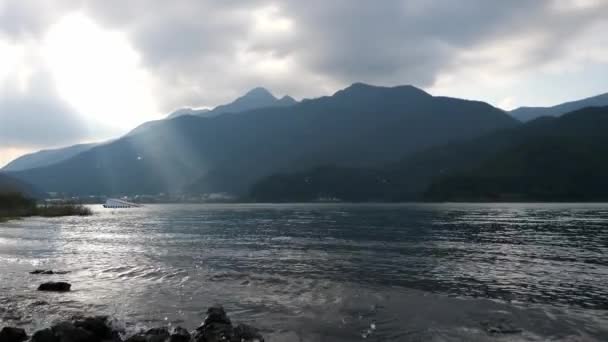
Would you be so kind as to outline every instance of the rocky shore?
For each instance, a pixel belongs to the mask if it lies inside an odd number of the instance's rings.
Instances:
[[[192,332],[182,327],[159,327],[141,331],[127,332],[122,328],[116,326],[111,318],[107,316],[81,317],[57,323],[45,329],[39,330],[28,336],[25,330],[17,327],[3,327],[0,331],[0,342],[142,342],[265,342],[258,329],[245,324],[239,324],[234,326],[222,306],[208,308],[206,317],[201,325]],[[67,292],[71,291],[71,284],[63,281],[50,281],[43,283],[38,287],[38,291]],[[66,274],[70,271],[57,271],[42,269],[37,269],[28,273],[35,275],[41,275]]]
[[[36,342],[221,342],[263,342],[264,338],[257,329],[249,325],[241,324],[234,326],[223,308],[218,306],[209,308],[206,317],[201,325],[192,332],[180,326],[171,328],[160,327],[128,334],[123,329],[117,328],[112,324],[112,320],[106,316],[86,317],[58,323],[50,327],[35,332],[29,337],[23,329],[11,327],[4,327],[0,332],[0,342],[23,342],[27,341]]]

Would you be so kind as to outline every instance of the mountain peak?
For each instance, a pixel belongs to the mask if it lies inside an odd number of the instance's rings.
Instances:
[[[167,117],[167,118],[171,119],[179,116],[186,115],[200,115],[210,111],[208,110],[210,109],[204,109],[206,108],[200,109],[196,109],[188,107],[184,107],[176,110],[170,113]]]
[[[355,89],[372,88],[376,88],[380,86],[376,86],[361,82],[356,82],[354,83],[353,83],[345,89]]]
[[[334,95],[349,95],[358,96],[366,94],[373,94],[381,92],[384,93],[387,91],[406,93],[413,95],[428,96],[431,95],[422,90],[414,86],[410,85],[403,85],[391,87],[381,86],[377,86],[359,82],[356,82],[345,88],[335,93]]]
[[[274,106],[280,101],[269,91],[262,87],[256,87],[246,93],[232,102],[224,105],[216,106],[211,112],[204,114],[207,116],[213,116],[224,113],[233,113],[242,112],[255,109]]]
[[[292,105],[297,103],[297,101],[292,97],[288,95],[286,95],[284,96],[278,100],[279,103],[283,105]]]
[[[571,101],[549,107],[519,107],[509,112],[512,116],[521,121],[524,122],[530,121],[536,118],[544,116],[560,116],[564,114],[588,107],[599,107],[608,106],[608,93],[605,93],[579,100]]]
[[[247,92],[243,97],[267,98],[271,98],[276,100],[276,98],[271,92],[266,89],[262,87],[255,87]]]

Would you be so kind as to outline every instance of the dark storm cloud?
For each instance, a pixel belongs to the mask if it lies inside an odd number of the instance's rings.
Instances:
[[[544,60],[559,52],[560,43],[598,19],[607,19],[608,3],[597,0],[597,7],[558,11],[559,4],[593,3],[593,0],[515,0],[509,1],[463,0],[413,0],[355,1],[351,0],[221,1],[217,0],[147,1],[141,0],[73,1],[40,2],[7,0],[1,13],[0,27],[7,33],[22,33],[28,30],[38,32],[62,11],[83,9],[107,27],[127,31],[149,67],[155,71],[165,72],[171,78],[197,77],[201,74],[231,73],[229,63],[239,48],[293,58],[301,72],[323,75],[340,82],[366,81],[411,83],[423,86],[429,86],[440,71],[447,66],[459,51],[470,49],[481,44],[524,34],[541,32],[546,35],[546,43],[537,47],[538,59]],[[286,38],[279,35],[263,38],[251,36],[251,29],[254,24],[251,14],[266,6],[275,6],[281,15],[293,21],[295,31]],[[199,79],[198,82],[215,82],[211,80]],[[228,70],[216,70],[224,66]],[[298,81],[291,79],[286,84]]]
[[[59,99],[48,76],[42,72],[32,76],[30,80],[30,88],[21,90],[0,87],[0,148],[16,147],[25,148],[53,145],[69,144],[87,137],[87,130],[85,125],[71,108]]]
[[[0,4],[0,37],[39,39],[48,27],[65,13],[82,11],[105,29],[123,31],[140,56],[144,66],[157,80],[155,87],[160,108],[165,111],[185,105],[212,106],[227,101],[254,86],[266,86],[280,95],[288,93],[299,97],[319,96],[357,81],[381,84],[411,84],[430,88],[442,74],[490,65],[485,71],[507,73],[536,68],[560,59],[570,42],[595,23],[608,20],[608,0],[522,0],[500,1],[474,0],[387,0],[379,1],[349,0],[286,0],[282,1],[190,0],[171,1],[157,0],[57,0],[53,1],[3,0]],[[31,102],[15,92],[6,91],[2,96],[4,107],[22,105],[26,113],[10,119],[24,126],[38,119],[35,108],[44,100],[52,102],[57,114],[63,110],[50,88],[41,89]],[[60,132],[59,137],[76,137],[68,128],[52,127],[53,120],[48,120],[48,129]],[[2,128],[1,135],[26,140]]]
[[[542,41],[528,51],[527,64],[542,63],[558,57],[568,40],[597,20],[607,20],[608,2],[597,2],[596,6],[576,8],[577,1],[560,0],[554,1],[523,0],[503,1],[467,0],[354,1],[350,0],[261,1],[196,1],[164,2],[136,1],[124,6],[122,1],[89,2],[89,9],[109,24],[126,28],[151,68],[169,82],[187,84],[191,81],[203,85],[200,94],[192,93],[200,99],[219,100],[227,93],[239,92],[258,84],[270,84],[285,92],[307,92],[303,89],[318,89],[320,84],[309,84],[311,79],[340,86],[357,81],[391,84],[409,83],[421,86],[431,86],[441,72],[450,67],[461,52],[505,39],[529,34],[542,35]],[[235,56],[240,49],[265,55],[289,57],[294,63],[294,69],[282,77],[271,75],[251,78],[236,66]],[[255,24],[251,14],[266,6],[276,6],[279,15],[293,21],[293,32],[285,35],[280,34],[258,37],[250,33]],[[566,6],[571,4],[573,8],[560,11],[559,4]],[[578,0],[589,3],[593,0]],[[510,58],[506,55],[495,58]]]
[[[289,1],[285,8],[286,12],[293,14],[298,26],[304,29],[292,48],[298,53],[303,64],[316,72],[330,75],[345,82],[353,82],[361,80],[383,83],[410,83],[422,86],[430,86],[438,74],[456,58],[459,52],[474,49],[478,46],[529,34],[542,33],[546,40],[533,49],[528,61],[532,64],[538,60],[545,61],[560,54],[561,43],[568,43],[568,37],[574,35],[597,19],[608,19],[608,2],[598,8],[558,13],[552,1],[524,0],[502,1],[472,0],[428,0],[372,2],[339,0],[335,1]],[[510,58],[506,55],[497,57]]]
[[[24,0],[2,0],[0,3],[0,39],[3,35],[12,39],[23,39],[30,36],[37,36],[42,35],[47,28],[60,16],[68,9],[76,5],[77,1],[72,1],[70,6],[70,0],[50,1]]]

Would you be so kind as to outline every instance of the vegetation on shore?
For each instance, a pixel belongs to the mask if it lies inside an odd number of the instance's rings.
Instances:
[[[279,173],[260,179],[251,189],[250,196],[255,202],[299,202],[314,201],[320,198],[336,198],[349,202],[374,201],[421,201],[526,202],[533,201],[564,202],[568,201],[585,202],[602,202],[608,200],[608,141],[608,107],[591,107],[563,115],[557,118],[540,118],[514,128],[499,130],[475,139],[436,146],[407,156],[401,161],[372,169],[329,166],[296,173]]]
[[[70,203],[46,204],[39,204],[33,199],[26,197],[19,193],[0,193],[0,221],[14,218],[34,216],[52,217],[67,216],[85,216],[92,215],[91,209],[80,204]]]

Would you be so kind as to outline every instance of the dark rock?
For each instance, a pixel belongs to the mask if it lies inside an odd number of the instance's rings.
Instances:
[[[221,323],[230,325],[232,323],[231,322],[222,306],[217,307],[212,307],[207,310],[207,315],[203,323],[203,326],[207,324],[214,323]]]
[[[33,306],[37,306],[48,305],[49,303],[45,301],[39,300],[41,301],[36,301],[30,304]]]
[[[66,274],[70,272],[68,271],[57,271],[41,269],[37,269],[33,271],[28,272],[31,274],[51,275],[56,274]]]
[[[500,322],[493,322],[495,323],[487,322],[482,322],[482,324],[485,328],[486,332],[492,335],[515,334],[521,333],[523,330],[517,327],[511,323],[506,321],[502,321]]]
[[[27,340],[27,335],[23,329],[10,327],[4,327],[0,332],[0,342],[22,342]]]
[[[29,272],[31,274],[36,274],[51,275],[55,273],[51,270],[48,270],[39,269]]]
[[[166,327],[156,328],[141,332],[128,338],[125,342],[188,342],[192,341],[199,342],[265,342],[257,328],[242,324],[234,328],[223,307],[213,307],[207,310],[207,316],[201,326],[197,328],[193,336],[185,329],[179,326],[170,330]],[[37,331],[32,337],[31,342],[118,342],[122,341],[120,336],[121,332],[113,329],[110,320],[105,316],[79,318],[74,323],[63,322],[46,329]],[[4,328],[0,334],[0,342],[23,342],[28,338],[22,330],[24,337],[8,339],[3,336],[12,332],[11,328]]]
[[[147,340],[145,335],[143,334],[137,334],[132,336],[131,336],[124,342],[146,342]]]
[[[65,292],[70,291],[72,285],[66,282],[48,282],[40,285],[38,288],[39,291],[46,291]]]
[[[73,324],[68,322],[63,322],[53,326],[51,329],[53,333],[59,340],[59,342],[101,342],[101,338],[97,337],[92,333],[82,328],[77,327]]]
[[[264,342],[264,339],[257,328],[244,324],[240,324],[233,330],[234,334],[233,338],[234,341],[243,342]]]
[[[104,316],[98,316],[94,317],[87,317],[81,320],[74,322],[74,327],[81,328],[91,333],[95,336],[103,340],[111,339],[113,338],[112,329],[108,323],[108,317]]]
[[[190,333],[185,329],[181,327],[178,326],[172,330],[169,340],[169,342],[189,342],[191,337]]]
[[[197,328],[194,337],[194,342],[208,342],[231,341],[233,337],[233,328],[230,320],[222,307],[212,307],[207,310],[207,316],[201,326]]]
[[[144,333],[140,333],[132,336],[125,341],[128,342],[165,342],[170,338],[170,334],[167,328],[163,327],[164,328],[156,328],[150,329]]]
[[[170,335],[168,330],[165,326],[161,328],[156,328],[150,329],[145,333],[146,339],[147,342],[163,342],[167,339],[168,339]]]
[[[31,342],[60,342],[59,338],[56,336],[50,328],[40,330],[34,333],[31,339]]]
[[[230,320],[222,307],[212,307],[207,310],[207,316],[201,326],[197,328],[192,340],[196,342],[218,342],[222,341],[239,342],[264,342],[264,339],[257,329],[251,326],[243,324],[238,325],[236,328],[233,327]]]
[[[194,342],[213,342],[228,341],[232,341],[233,335],[233,330],[232,326],[228,324],[218,323],[212,323],[199,330],[198,328],[194,335]]]

